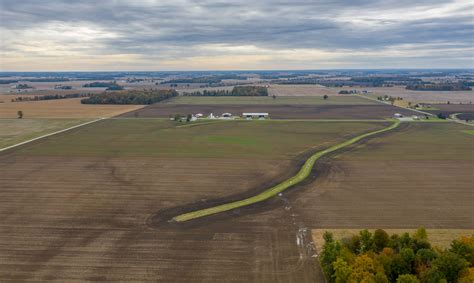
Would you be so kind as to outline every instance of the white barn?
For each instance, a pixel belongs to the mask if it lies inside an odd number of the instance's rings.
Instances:
[[[260,113],[242,113],[242,117],[245,117],[247,119],[251,119],[255,118],[262,119],[268,118],[269,114],[269,113],[262,112]]]

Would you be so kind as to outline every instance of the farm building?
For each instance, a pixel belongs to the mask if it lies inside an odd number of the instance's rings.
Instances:
[[[242,113],[242,116],[248,119],[258,118],[259,119],[263,119],[268,118],[269,114],[270,113],[265,113],[261,112],[263,113]]]
[[[403,118],[403,115],[399,113],[396,113],[392,116],[395,118]]]
[[[229,118],[232,118],[232,114],[230,113],[223,113],[221,116],[221,118],[227,118],[225,119]]]

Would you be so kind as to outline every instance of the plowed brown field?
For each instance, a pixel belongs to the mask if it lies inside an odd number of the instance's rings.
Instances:
[[[382,123],[232,122],[171,129],[169,122],[146,119],[120,119],[101,122],[0,155],[0,279],[21,281],[30,280],[88,281],[97,280],[124,281],[160,281],[321,282],[321,275],[312,256],[311,228],[380,228],[415,228],[420,225],[430,228],[472,228],[471,185],[473,181],[472,137],[461,132],[469,127],[451,123],[422,123],[404,124],[399,131],[383,135],[354,146],[318,164],[313,176],[303,184],[263,204],[208,218],[190,225],[149,225],[150,217],[170,209],[207,203],[218,198],[229,198],[258,191],[293,174],[304,158],[301,148],[309,144],[326,146],[352,135],[382,127]]]

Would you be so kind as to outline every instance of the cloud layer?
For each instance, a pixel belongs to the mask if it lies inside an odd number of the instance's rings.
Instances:
[[[442,1],[438,0],[351,0],[237,1],[142,0],[138,1],[110,0],[99,1],[79,0],[74,1],[60,0],[2,0],[0,10],[1,37],[0,44],[0,69],[13,71],[46,70],[187,70],[226,69],[309,69],[332,68],[462,68],[474,66],[473,55],[473,12],[474,6],[471,0]]]

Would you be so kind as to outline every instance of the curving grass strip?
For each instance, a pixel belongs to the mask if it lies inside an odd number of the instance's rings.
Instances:
[[[204,209],[202,209],[186,213],[174,217],[169,221],[174,222],[183,222],[227,211],[263,201],[275,196],[290,187],[299,183],[309,176],[316,161],[325,155],[355,143],[367,137],[391,130],[397,128],[401,122],[397,120],[388,127],[375,131],[363,134],[323,150],[316,153],[306,160],[299,172],[294,176],[252,197]]]

